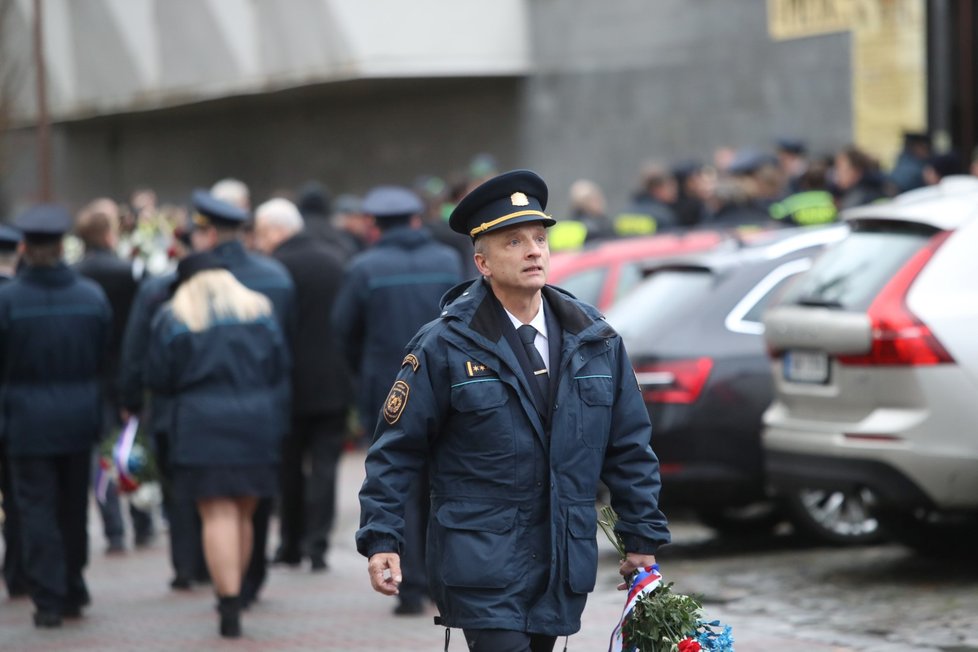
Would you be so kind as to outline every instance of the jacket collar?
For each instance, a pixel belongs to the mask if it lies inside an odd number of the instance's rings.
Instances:
[[[481,278],[474,281],[468,281],[456,286],[447,292],[442,299],[443,312],[442,317],[449,320],[457,319],[474,331],[492,342],[497,342],[503,335],[500,313],[495,307],[493,297],[488,282]],[[614,331],[603,319],[600,313],[593,307],[577,300],[569,293],[559,288],[548,285],[542,289],[543,297],[552,311],[564,332],[583,340],[598,339],[614,335]]]
[[[54,266],[45,266],[45,267],[26,265],[18,272],[18,276],[27,282],[50,286],[62,286],[67,285],[75,279],[77,274],[62,261]]]
[[[391,246],[400,248],[413,249],[427,243],[433,239],[429,230],[425,227],[417,228],[413,228],[409,226],[399,226],[384,232],[375,244],[374,247]]]

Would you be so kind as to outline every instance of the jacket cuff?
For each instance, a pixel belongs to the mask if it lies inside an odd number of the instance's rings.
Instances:
[[[655,555],[659,544],[651,539],[632,534],[619,532],[618,534],[622,541],[624,548],[627,553],[633,553],[647,555]]]
[[[399,547],[397,541],[391,537],[381,537],[371,541],[364,549],[364,554],[368,559],[375,554],[382,553],[399,553]]]

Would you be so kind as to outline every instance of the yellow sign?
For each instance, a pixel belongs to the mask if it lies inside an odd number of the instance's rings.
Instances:
[[[847,31],[852,31],[852,75],[853,131],[855,143],[888,164],[894,160],[900,149],[904,131],[926,131],[926,4],[917,0],[768,0],[768,30],[774,40],[786,40]]]

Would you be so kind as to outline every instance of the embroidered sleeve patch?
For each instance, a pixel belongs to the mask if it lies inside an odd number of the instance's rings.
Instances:
[[[410,388],[408,384],[402,380],[397,380],[392,387],[385,402],[383,410],[383,415],[388,424],[393,425],[399,420],[407,404]]]
[[[417,357],[413,354],[407,354],[403,360],[401,366],[402,368],[406,365],[410,364],[414,372],[416,373],[420,367],[420,363]]]

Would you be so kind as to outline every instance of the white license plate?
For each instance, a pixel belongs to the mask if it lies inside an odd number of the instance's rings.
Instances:
[[[787,351],[784,356],[783,368],[784,378],[789,381],[793,382],[826,384],[829,378],[829,362],[827,354],[821,352],[807,351]]]

